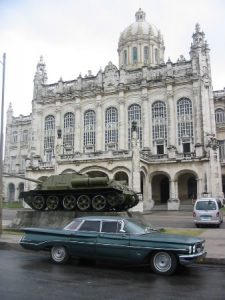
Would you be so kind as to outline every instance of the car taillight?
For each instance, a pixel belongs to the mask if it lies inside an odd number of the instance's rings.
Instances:
[[[219,212],[217,212],[216,216],[219,217]]]
[[[196,213],[194,211],[193,213],[193,217],[196,217]]]

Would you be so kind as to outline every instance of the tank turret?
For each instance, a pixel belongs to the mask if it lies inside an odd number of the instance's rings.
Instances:
[[[24,200],[30,207],[36,210],[65,210],[72,211],[70,210],[89,211],[124,211],[136,205],[139,201],[138,195],[127,187],[122,181],[109,180],[107,177],[90,177],[87,175],[76,173],[68,174],[52,175],[42,182],[37,180],[37,185],[34,190],[26,191],[20,193],[19,198]]]

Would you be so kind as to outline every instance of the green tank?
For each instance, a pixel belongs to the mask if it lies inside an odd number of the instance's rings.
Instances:
[[[32,180],[38,184],[34,190],[20,192],[19,198],[24,200],[30,207],[36,210],[65,210],[72,211],[70,210],[89,211],[124,211],[136,205],[139,201],[138,195],[131,190],[121,181],[110,180],[106,177],[90,177],[87,175],[76,173],[71,174],[52,175],[44,181]]]

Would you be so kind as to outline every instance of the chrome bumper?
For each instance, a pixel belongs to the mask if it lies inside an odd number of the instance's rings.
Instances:
[[[193,254],[185,255],[180,255],[179,257],[179,261],[181,265],[186,265],[191,264],[200,260],[206,256],[207,254],[207,252],[205,251],[201,251],[203,252]]]

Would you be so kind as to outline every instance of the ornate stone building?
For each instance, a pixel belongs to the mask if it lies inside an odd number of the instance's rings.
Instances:
[[[166,205],[168,209],[179,209],[182,204],[191,203],[192,199],[198,197],[207,192],[213,195],[222,197],[222,183],[221,166],[225,177],[225,171],[223,163],[225,156],[225,100],[225,91],[212,92],[212,84],[209,47],[205,39],[205,35],[197,24],[193,35],[190,50],[190,58],[186,59],[181,55],[176,62],[164,61],[164,40],[159,30],[145,20],[145,14],[140,8],[135,15],[136,20],[121,33],[118,46],[119,68],[110,62],[105,68],[94,75],[89,71],[88,75],[66,82],[61,79],[56,83],[48,84],[46,66],[42,57],[38,63],[34,79],[34,88],[32,104],[32,112],[30,116],[13,117],[11,105],[8,110],[7,117],[5,156],[5,172],[18,173],[37,179],[54,174],[73,172],[87,173],[91,176],[107,176],[111,179],[126,180],[128,185],[142,194],[142,200],[137,209],[151,210],[155,205]],[[17,200],[18,192],[23,186],[23,180],[5,176],[5,195],[8,200]],[[136,133],[138,139],[132,139],[132,124],[134,120],[137,126]],[[33,182],[24,182],[25,189],[33,188]]]

